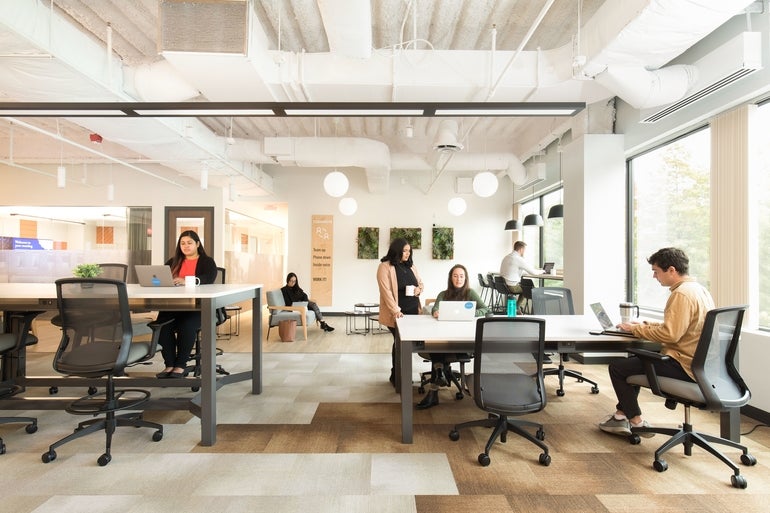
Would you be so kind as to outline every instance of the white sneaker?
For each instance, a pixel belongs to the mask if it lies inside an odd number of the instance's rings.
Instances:
[[[607,419],[599,424],[599,428],[603,431],[608,433],[622,435],[626,436],[631,435],[630,422],[626,419],[619,420],[615,418],[614,414],[611,414]]]
[[[636,434],[641,437],[646,438],[650,438],[654,437],[656,433],[652,432],[637,432],[633,429],[643,427],[647,428],[652,426],[644,419],[641,424],[637,425],[630,424],[631,432]]]

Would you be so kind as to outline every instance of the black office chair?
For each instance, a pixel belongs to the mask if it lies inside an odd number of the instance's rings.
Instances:
[[[692,453],[692,446],[697,445],[719,459],[732,469],[731,484],[737,488],[747,488],[747,482],[737,466],[712,444],[719,444],[741,450],[740,463],[749,466],[756,465],[757,459],[748,453],[747,447],[734,441],[692,430],[689,407],[694,406],[700,409],[721,412],[748,404],[751,394],[735,365],[738,344],[746,305],[713,309],[707,313],[704,325],[692,363],[692,369],[696,382],[657,376],[653,364],[670,357],[657,353],[639,349],[628,350],[644,360],[646,374],[627,377],[627,383],[650,388],[652,393],[666,399],[666,408],[675,409],[677,404],[684,405],[684,421],[681,428],[649,427],[632,428],[631,444],[640,444],[639,433],[657,433],[670,435],[669,439],[655,451],[653,468],[659,472],[667,471],[668,465],[661,457],[663,453],[680,444],[684,445],[684,454],[689,457]]]
[[[445,377],[448,381],[446,386],[451,387],[453,384],[457,390],[454,397],[458,400],[463,399],[467,388],[464,380],[465,372],[465,365],[472,360],[473,355],[466,353],[447,353],[441,355],[444,360],[442,372]],[[432,370],[420,373],[420,383],[417,391],[421,394],[425,393],[425,387],[433,378],[433,368]],[[429,316],[435,299],[426,299],[424,309]],[[431,362],[431,357],[429,353],[418,353],[424,362]],[[460,368],[459,372],[452,368],[452,363],[460,363]]]
[[[27,340],[33,319],[42,312],[34,311],[34,312],[10,313],[10,325],[14,326],[13,332],[0,334],[0,376],[3,380],[0,384],[0,397],[6,397],[11,396],[21,391],[20,387],[5,382],[12,380],[14,371],[11,360],[23,345],[28,344]],[[38,429],[36,417],[0,417],[0,424],[13,423],[26,423],[25,431],[30,434],[35,433]],[[0,454],[6,454],[6,446],[2,438],[0,438]]]
[[[478,280],[480,288],[480,296],[482,300],[486,304],[490,304],[491,300],[490,286],[485,280],[483,274],[478,273]]]
[[[476,321],[474,372],[466,378],[476,405],[489,414],[487,418],[458,424],[449,432],[449,438],[456,442],[459,438],[459,431],[464,428],[478,426],[495,428],[488,440],[483,453],[479,454],[478,461],[483,467],[490,464],[489,451],[498,437],[505,444],[508,431],[516,433],[541,448],[543,452],[539,456],[539,463],[547,467],[551,461],[547,446],[541,441],[545,439],[545,433],[541,424],[510,418],[540,411],[546,406],[546,396],[543,378],[545,323],[543,319],[519,317],[497,317],[493,318],[482,318]],[[524,428],[535,428],[535,434],[528,433]]]
[[[574,308],[570,289],[561,287],[537,287],[532,289],[532,315],[574,315]],[[574,370],[564,368],[565,354],[558,352],[559,362],[557,368],[549,368],[544,370],[544,376],[554,375],[558,375],[559,386],[556,392],[559,397],[565,394],[563,386],[565,376],[573,377],[580,382],[586,382],[592,384],[591,393],[598,394],[599,390],[597,383],[583,376],[581,372]]]
[[[128,268],[128,264],[116,263],[100,263],[99,266],[102,271],[98,278],[119,280],[124,282],[127,280]]]
[[[125,282],[98,278],[67,278],[56,280],[57,297],[62,329],[62,337],[53,362],[53,367],[57,372],[70,376],[89,378],[106,378],[106,390],[102,393],[95,393],[76,400],[67,407],[66,411],[75,415],[104,416],[80,423],[73,433],[53,443],[42,456],[42,462],[47,463],[57,459],[56,448],[64,444],[92,433],[103,430],[106,434],[105,452],[96,460],[100,466],[107,465],[111,459],[111,446],[112,436],[116,428],[121,426],[146,427],[155,429],[151,439],[158,442],[163,436],[163,425],[143,420],[140,412],[115,415],[117,411],[136,410],[150,398],[150,392],[139,389],[126,389],[116,390],[114,377],[124,376],[127,367],[147,361],[153,357],[157,347],[160,329],[165,323],[151,323],[152,337],[150,342],[133,342],[133,332],[126,286]]]
[[[517,297],[512,293],[511,293],[503,277],[499,275],[495,275],[493,278],[493,285],[494,289],[497,293],[495,303],[490,307],[495,314],[505,314],[507,311],[507,299]]]

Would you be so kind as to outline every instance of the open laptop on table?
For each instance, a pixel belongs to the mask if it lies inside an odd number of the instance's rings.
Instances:
[[[606,334],[633,337],[635,336],[630,332],[618,329],[612,321],[601,303],[594,303],[590,305],[599,322],[602,327],[602,332],[590,332],[593,334]]]
[[[135,269],[140,286],[149,287],[171,287],[175,286],[170,267],[166,265],[135,265]]]
[[[438,321],[470,321],[475,319],[476,304],[475,301],[452,301],[442,300],[438,306]]]
[[[545,262],[543,265],[543,270],[545,274],[550,274],[556,263],[552,262]]]

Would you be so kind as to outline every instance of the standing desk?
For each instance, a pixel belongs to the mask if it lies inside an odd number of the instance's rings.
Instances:
[[[216,392],[219,387],[229,383],[252,379],[252,394],[260,394],[262,390],[262,359],[261,284],[214,284],[192,287],[142,287],[137,284],[127,284],[130,308],[140,310],[201,311],[201,378],[163,379],[163,387],[200,387],[199,392],[191,398],[152,398],[143,407],[150,409],[186,409],[201,418],[201,444],[207,447],[216,443]],[[216,309],[247,300],[252,300],[252,353],[251,370],[216,378]],[[0,283],[0,310],[11,312],[58,310],[55,283]],[[83,378],[60,376],[26,376],[26,348],[22,347],[12,363],[13,375],[4,377],[11,380],[10,384],[22,387],[79,387],[104,386],[106,378]],[[0,409],[64,409],[73,397],[13,397],[0,400]],[[135,387],[157,387],[162,385],[156,378],[126,376],[115,379],[118,386]]]
[[[439,321],[428,315],[407,315],[396,320],[396,350],[399,357],[396,362],[397,390],[401,392],[402,443],[413,443],[413,415],[412,354],[418,352],[450,353],[463,352],[473,352],[475,337],[476,322],[460,321]],[[589,331],[597,329],[597,322],[594,316],[578,315],[545,315],[533,317],[546,319],[545,349],[549,351],[573,353],[590,351],[609,352],[625,352],[629,348],[659,349],[659,344],[627,337],[608,335],[591,335]],[[721,421],[722,436],[735,440],[739,439],[739,411],[732,411],[722,414]]]

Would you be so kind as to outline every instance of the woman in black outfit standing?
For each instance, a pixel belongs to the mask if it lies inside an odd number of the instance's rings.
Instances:
[[[377,270],[377,279],[380,297],[379,304],[379,322],[388,328],[394,337],[394,343],[392,349],[392,365],[389,381],[395,385],[395,337],[396,319],[408,315],[419,314],[421,310],[420,295],[424,289],[422,281],[412,260],[412,252],[410,244],[404,238],[398,238],[392,241],[387,254],[382,258]]]

